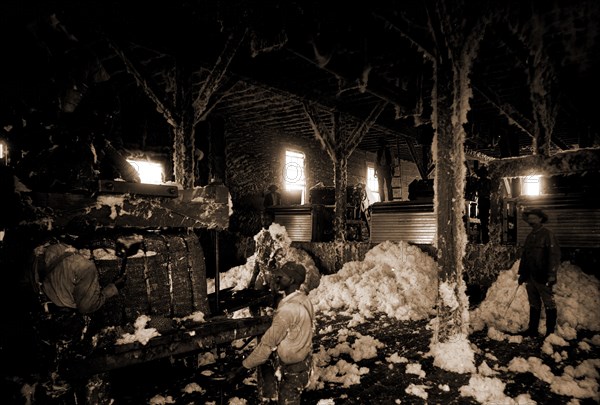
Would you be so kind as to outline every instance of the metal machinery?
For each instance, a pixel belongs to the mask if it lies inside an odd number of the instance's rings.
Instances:
[[[286,227],[289,236],[293,241],[304,242],[328,242],[334,239],[334,230],[333,226],[335,202],[335,187],[320,187],[311,189],[310,196],[310,204],[298,205],[275,206],[268,209],[273,215],[274,221]],[[365,203],[366,195],[364,187],[360,184],[347,187],[347,210],[346,214],[347,234],[347,241],[365,241],[369,239],[368,211]]]
[[[219,231],[228,225],[228,191],[223,185],[211,185],[183,191],[174,186],[105,181],[99,181],[95,193],[26,193],[22,195],[30,204],[35,216],[21,225],[40,235],[49,231],[71,234],[82,230],[74,225],[83,221],[94,226],[95,232],[86,236],[86,243],[99,272],[100,281],[103,286],[112,280],[126,267],[127,279],[118,296],[108,301],[93,317],[96,330],[110,330],[114,332],[95,336],[93,346],[80,350],[76,347],[66,351],[48,332],[56,319],[36,299],[38,293],[34,290],[32,315],[37,341],[42,345],[46,356],[61,357],[61,376],[66,379],[75,378],[79,381],[89,378],[107,377],[110,371],[174,356],[185,356],[208,351],[222,344],[263,334],[270,324],[270,317],[252,316],[235,320],[227,315],[241,308],[271,305],[271,294],[248,290],[219,289],[218,268],[210,273],[216,274],[215,292],[207,294],[207,272],[204,253],[197,230]],[[146,314],[159,334],[146,342],[135,341],[117,344],[120,335],[133,331],[136,319]],[[119,251],[118,240],[132,236],[138,237],[140,253],[129,256],[115,253]],[[88,383],[84,397],[88,403],[101,403],[102,389]],[[204,315],[198,319],[192,316],[200,312]]]
[[[433,243],[436,235],[437,225],[433,205],[433,201],[393,201],[384,203],[375,203],[372,208],[371,219],[371,242],[378,243],[388,240],[403,240],[412,243],[425,245]]]

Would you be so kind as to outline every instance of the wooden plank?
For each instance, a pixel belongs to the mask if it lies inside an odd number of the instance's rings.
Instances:
[[[140,315],[149,313],[150,305],[146,281],[146,268],[148,264],[146,256],[139,258],[128,258],[126,270],[127,274],[127,278],[126,285],[121,295],[124,297],[124,313],[126,322],[134,322]]]
[[[183,239],[178,235],[167,235],[168,247],[170,254],[170,261],[171,277],[173,300],[172,306],[173,316],[182,317],[190,314],[194,312],[193,307],[193,290],[189,272],[187,255],[189,254],[187,247]]]
[[[191,290],[194,311],[201,311],[205,314],[210,314],[210,311],[207,297],[206,268],[205,259],[202,247],[198,238],[195,234],[189,234],[183,236],[187,247],[188,253],[186,257],[188,261],[188,269],[189,275],[192,285],[192,292]]]
[[[119,181],[100,180],[98,183],[98,193],[123,194],[142,195],[162,197],[176,198],[179,194],[177,186],[169,185],[162,185],[138,183],[123,182]]]
[[[91,375],[173,356],[186,354],[188,355],[212,349],[217,345],[248,337],[261,335],[267,330],[271,323],[271,317],[261,317],[234,319],[220,319],[209,321],[198,326],[175,330],[171,333],[164,333],[160,336],[154,337],[145,346],[138,342],[117,346],[115,345],[98,350],[82,360],[73,360],[66,366],[65,377],[80,377],[84,375]]]
[[[133,227],[146,228],[169,227],[220,229],[227,229],[229,225],[229,211],[228,200],[223,194],[228,194],[227,190],[211,189],[207,188],[187,193],[183,193],[177,198],[138,196],[123,194],[92,196],[81,194],[57,193],[23,193],[24,202],[29,197],[36,213],[36,217],[24,222],[24,224],[39,227],[41,223],[51,223],[53,228],[68,228],[74,222],[80,219],[97,227]]]
[[[148,296],[150,307],[149,315],[171,316],[172,292],[170,281],[171,277],[170,272],[170,255],[165,237],[161,235],[150,235],[145,238],[146,250],[147,248],[146,258],[148,264],[146,270],[145,279],[148,290]]]

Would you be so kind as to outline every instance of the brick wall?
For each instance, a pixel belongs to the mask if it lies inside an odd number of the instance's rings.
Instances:
[[[421,178],[417,167],[415,163],[403,160],[401,160],[399,165],[396,170],[399,171],[395,174],[400,176],[402,189],[401,192],[401,196],[403,201],[408,201],[408,186],[413,180]]]
[[[408,200],[408,185],[416,178],[420,178],[417,166],[412,162],[404,160],[400,160],[395,169],[395,176],[392,180],[393,187],[401,187],[394,189],[394,200]],[[356,151],[353,156],[356,155],[361,157],[358,159],[364,163],[361,164],[374,166],[376,156],[375,153],[360,151]],[[366,167],[365,167],[363,176],[366,176]]]
[[[290,149],[304,153],[306,161],[306,203],[308,199],[308,189],[321,182],[325,186],[334,186],[333,164],[329,156],[315,138],[303,138],[299,136],[253,128],[249,128],[244,132],[226,132],[226,182],[231,194],[234,211],[230,219],[230,230],[248,236],[256,234],[260,229],[260,212],[262,208],[263,194],[271,183],[283,188],[285,173],[285,150]],[[366,182],[367,162],[374,162],[375,154],[356,149],[350,158],[348,164],[348,185]],[[402,196],[406,201],[408,185],[419,174],[414,163],[402,161],[400,168],[402,183]]]

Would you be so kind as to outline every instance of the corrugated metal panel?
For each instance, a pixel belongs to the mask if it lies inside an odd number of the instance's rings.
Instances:
[[[378,243],[386,240],[397,241],[401,240],[417,244],[432,244],[436,235],[437,225],[432,203],[393,202],[380,205],[374,204],[372,208],[371,217],[371,242]]]
[[[312,238],[312,213],[310,207],[295,209],[274,209],[274,222],[279,224],[285,227],[289,237],[293,241],[311,242]]]
[[[600,247],[600,200],[587,198],[577,195],[548,195],[535,197],[522,197],[517,200],[517,208],[518,212],[526,208],[535,208],[542,209],[548,216],[548,222],[544,225],[554,232],[562,247]],[[517,223],[517,244],[522,246],[531,228],[520,216]]]

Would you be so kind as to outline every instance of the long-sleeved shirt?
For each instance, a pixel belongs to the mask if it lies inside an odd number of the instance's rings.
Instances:
[[[272,324],[262,337],[259,343],[253,351],[242,363],[244,367],[250,369],[266,362],[274,350],[283,364],[293,364],[304,360],[312,350],[313,325],[314,321],[314,309],[307,295],[301,291],[296,291],[283,299],[275,312]]]
[[[81,313],[90,313],[96,311],[104,304],[106,299],[118,294],[116,286],[111,283],[102,289],[99,283],[97,269],[94,262],[77,253],[73,247],[61,243],[47,247],[44,260],[47,267],[51,269],[42,282],[42,288],[47,297],[57,306],[76,309]],[[65,252],[73,254],[65,256]]]
[[[532,230],[525,240],[524,246],[518,273],[526,277],[530,277],[534,280],[540,283],[545,283],[550,279],[556,280],[556,276],[557,270],[560,264],[561,252],[559,244],[553,232],[543,226],[539,228]]]

